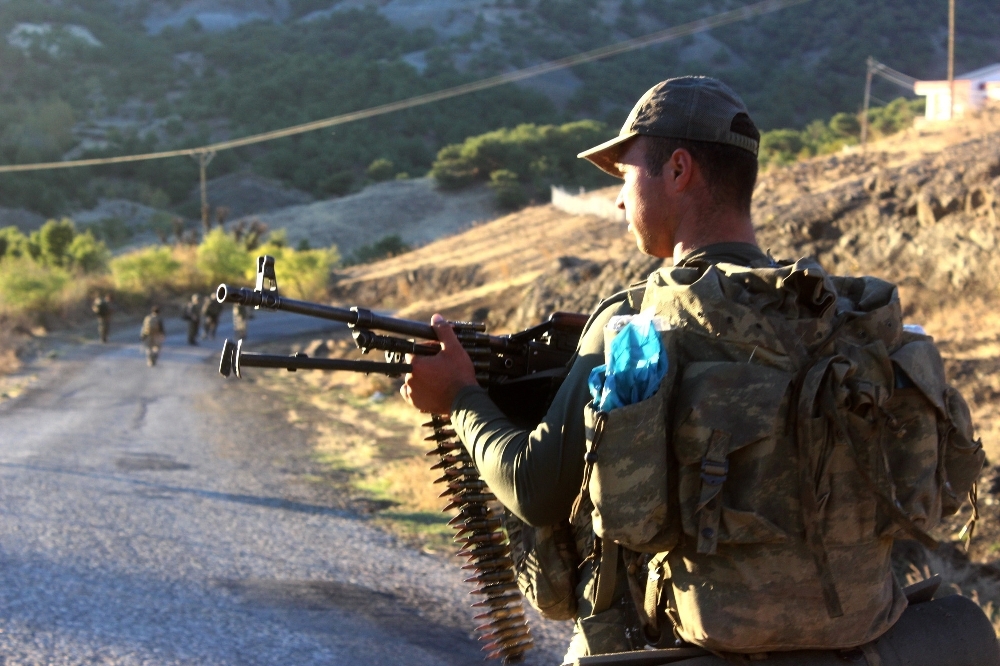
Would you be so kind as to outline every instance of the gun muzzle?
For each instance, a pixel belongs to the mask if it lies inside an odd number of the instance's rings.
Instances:
[[[218,303],[223,304],[230,302],[237,302],[231,299],[231,291],[224,282],[217,287],[215,296]]]
[[[237,345],[227,338],[224,343],[220,360],[219,371],[222,376],[228,378],[231,374],[234,368]],[[225,285],[220,285],[220,290],[224,289]]]

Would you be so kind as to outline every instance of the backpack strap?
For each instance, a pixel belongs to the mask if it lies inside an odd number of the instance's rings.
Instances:
[[[799,476],[799,496],[806,537],[806,543],[813,557],[820,580],[824,599],[829,617],[834,618],[843,616],[843,611],[830,567],[828,554],[822,538],[818,503],[809,462],[810,458],[808,448],[814,437],[813,420],[810,416],[828,370],[835,357],[828,357],[808,368],[803,377],[799,391],[795,420],[796,436],[796,448]]]
[[[717,549],[719,526],[721,521],[722,503],[719,497],[729,469],[728,456],[731,434],[720,430],[714,430],[710,437],[707,451],[701,462],[701,490],[698,504],[695,511],[700,516],[697,539],[697,552],[701,554],[715,554]]]
[[[613,541],[601,539],[601,552],[595,585],[596,589],[592,615],[596,615],[609,609],[613,601],[615,589],[617,585],[617,573],[619,554],[619,545]]]

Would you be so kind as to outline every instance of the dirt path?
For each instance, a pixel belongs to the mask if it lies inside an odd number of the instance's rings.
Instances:
[[[460,571],[452,563],[407,548],[346,509],[346,502],[314,479],[317,468],[304,430],[288,426],[283,406],[261,376],[254,382],[221,382],[214,367],[217,346],[186,347],[176,322],[159,366],[147,369],[133,329],[118,332],[115,343],[71,348],[23,395],[0,405],[0,649],[6,662],[24,664],[472,664],[482,660],[478,645],[470,638],[473,623]],[[304,333],[317,322],[263,314],[251,323],[251,339],[266,340],[280,330]],[[557,648],[535,651],[531,663],[558,663]]]

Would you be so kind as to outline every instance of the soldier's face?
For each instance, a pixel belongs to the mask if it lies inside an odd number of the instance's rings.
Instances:
[[[638,248],[644,253],[658,257],[668,257],[673,255],[675,221],[674,210],[675,206],[667,180],[667,168],[658,176],[651,175],[645,161],[645,139],[640,137],[633,141],[617,163],[624,176],[624,183],[616,201],[618,208],[624,210],[629,231],[635,237]]]

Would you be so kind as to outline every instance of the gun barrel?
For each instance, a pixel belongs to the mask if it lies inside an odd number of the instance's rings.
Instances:
[[[391,363],[362,360],[315,358],[300,356],[288,356],[241,352],[238,362],[240,367],[283,368],[290,370],[308,369],[329,370],[340,370],[391,375],[398,375],[409,373],[413,367],[409,364],[403,363]]]
[[[224,344],[220,361],[219,372],[225,378],[234,373],[238,377],[242,377],[242,368],[247,367],[272,368],[282,368],[292,371],[310,369],[372,373],[396,376],[411,372],[412,368],[411,364],[342,359],[311,358],[302,353],[289,356],[243,352],[241,339],[237,344],[227,339]]]
[[[352,328],[357,327],[377,330],[424,339],[437,340],[436,332],[430,325],[420,322],[381,315],[362,308],[340,308],[286,298],[269,291],[259,291],[220,284],[216,293],[216,298],[219,303],[233,303],[276,311],[285,311],[343,323]]]

